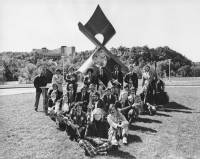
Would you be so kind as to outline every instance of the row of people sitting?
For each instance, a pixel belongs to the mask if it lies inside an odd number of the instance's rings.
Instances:
[[[120,94],[120,90],[124,88],[124,86],[125,82],[128,86],[128,90],[129,89],[134,86],[136,94],[138,87],[138,79],[137,75],[134,71],[134,65],[130,65],[129,68],[130,72],[128,73],[123,77],[123,74],[117,64],[114,68],[114,72],[113,72],[109,74],[108,73],[105,67],[100,67],[96,74],[92,68],[87,69],[87,74],[84,78],[83,82],[86,87],[89,88],[91,84],[95,85],[96,88],[99,92],[101,97],[103,95],[106,88],[109,87],[109,84],[111,81],[112,85],[114,80],[117,83],[114,83],[118,87],[115,91],[118,96]],[[143,72],[142,77],[142,87],[144,88],[148,86],[149,87],[145,89],[148,89],[146,97],[151,104],[163,104],[162,101],[164,100],[158,100],[163,96],[164,88],[164,82],[161,80],[155,75],[150,70],[150,66],[146,65]],[[72,101],[74,101],[78,86],[78,78],[76,73],[72,70],[64,78],[67,83],[67,91],[73,91],[72,99]],[[62,88],[63,78],[61,74],[61,70],[58,69],[52,79],[52,83],[56,83],[58,86],[58,90],[62,92],[63,92]],[[109,82],[110,77],[110,75],[113,80],[110,81]],[[73,87],[73,90],[71,88],[69,87]]]
[[[97,137],[107,139],[110,146],[117,146],[120,138],[122,138],[124,144],[127,144],[128,129],[128,125],[132,122],[137,119],[138,115],[148,111],[151,115],[156,110],[154,106],[150,105],[148,102],[144,103],[144,94],[136,95],[134,86],[129,89],[128,85],[125,85],[123,90],[120,90],[120,88],[116,82],[112,80],[113,86],[110,88],[106,88],[102,96],[96,89],[94,84],[90,84],[88,89],[87,85],[85,85],[82,88],[80,92],[75,92],[72,84],[69,85],[65,94],[61,95],[63,94],[58,90],[56,83],[52,84],[52,88],[48,90],[49,101],[48,99],[49,107],[49,112],[50,116],[58,125],[62,129],[66,130],[71,140],[75,140],[84,139],[90,137]]]
[[[98,91],[98,95],[99,94],[97,98],[96,107],[101,108],[107,113],[109,108],[110,103],[111,104],[115,104],[118,100],[120,102],[123,108],[127,107],[128,106],[132,103],[133,104],[135,100],[136,94],[136,91],[134,87],[132,87],[129,89],[128,85],[125,85],[123,90],[120,90],[120,86],[119,88],[114,81],[112,87],[104,89],[103,92],[100,88]],[[94,106],[95,100],[93,97],[97,92],[94,84],[90,84],[89,89],[87,86],[83,86],[83,87],[80,92],[76,92],[72,84],[70,84],[66,92],[63,96],[64,103],[70,107],[75,102],[83,102],[83,109],[86,113],[88,109],[88,107]],[[57,88],[56,84],[54,82],[51,89],[49,89],[48,94],[49,98],[48,103],[49,107],[52,107],[58,99],[62,98],[62,94]],[[144,90],[140,95],[137,95],[137,97],[139,96],[142,98],[143,102],[145,97],[146,98],[146,94]],[[148,100],[145,99],[146,101],[145,103],[148,103]]]

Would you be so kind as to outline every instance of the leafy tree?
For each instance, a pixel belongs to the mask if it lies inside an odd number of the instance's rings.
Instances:
[[[27,63],[25,68],[21,69],[20,74],[20,76],[26,80],[26,82],[31,82],[33,79],[37,74],[37,68],[34,64],[30,63]]]
[[[187,58],[181,54],[171,49],[167,46],[154,48],[150,48],[147,46],[142,46],[144,47],[137,46],[129,48],[122,46],[116,48],[113,47],[109,50],[114,54],[126,65],[135,63],[138,67],[138,75],[143,66],[147,64],[153,65],[156,60],[157,64],[157,71],[162,77],[166,73],[168,77],[169,67],[168,59],[171,59],[171,75],[192,76],[199,76],[199,66],[192,65],[192,61]],[[36,52],[26,53],[28,52],[2,52],[1,55],[4,62],[3,63],[6,80],[17,80],[19,76],[22,76],[23,72],[31,75],[26,75],[26,78],[29,80],[37,71],[33,71],[36,66],[36,70],[40,67],[45,67],[49,69],[53,74],[57,68],[63,68],[63,63],[62,59],[53,60],[45,58],[40,54]],[[95,50],[87,50],[76,53],[74,57],[70,56],[68,58],[65,62],[65,72],[67,72],[68,68],[72,66],[77,69],[85,62],[94,51]]]
[[[192,66],[191,68],[191,72],[193,77],[200,77],[200,66]]]
[[[182,76],[183,77],[187,77],[191,76],[191,69],[189,65],[185,65],[187,66],[182,66],[182,67],[178,69],[178,74]]]

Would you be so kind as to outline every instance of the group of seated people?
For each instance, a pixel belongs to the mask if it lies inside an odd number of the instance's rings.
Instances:
[[[48,112],[51,119],[55,121],[59,128],[66,131],[69,136],[70,140],[76,140],[85,151],[87,155],[93,156],[99,154],[106,154],[109,149],[118,147],[120,139],[122,139],[123,144],[128,144],[128,129],[130,124],[137,119],[140,114],[147,113],[153,115],[156,111],[156,107],[148,99],[151,93],[147,93],[151,88],[145,84],[142,91],[139,95],[137,92],[137,83],[134,85],[130,75],[130,81],[125,77],[126,80],[120,81],[116,78],[112,78],[108,83],[98,81],[91,75],[93,70],[88,70],[87,74],[90,74],[84,78],[83,85],[79,92],[77,90],[78,86],[75,74],[71,74],[70,77],[66,77],[67,85],[65,90],[60,90],[58,84],[53,83],[51,88],[48,91]],[[160,84],[161,80],[156,80],[156,90],[163,91],[163,84]]]

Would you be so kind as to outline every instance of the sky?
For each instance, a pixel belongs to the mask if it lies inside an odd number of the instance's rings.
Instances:
[[[194,62],[200,62],[200,1],[198,0],[0,0],[0,52],[7,51],[30,51],[34,48],[39,48],[46,47],[49,49],[53,49],[58,48],[63,45],[66,46],[75,46],[77,51],[92,50],[95,46],[78,30],[78,22],[85,24],[92,15],[98,4],[99,4],[105,14],[116,30],[116,33],[110,41],[106,45],[107,48],[123,46],[129,47],[146,45],[151,48],[155,48],[161,46],[168,46],[172,49],[182,54]]]

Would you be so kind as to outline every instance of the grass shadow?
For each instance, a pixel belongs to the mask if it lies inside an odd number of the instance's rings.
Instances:
[[[108,154],[108,156],[117,157],[117,158],[130,159],[136,159],[136,157],[132,155],[128,152],[125,152],[121,150],[117,149],[117,150],[110,151]]]
[[[183,109],[188,110],[192,110],[192,109],[181,104],[174,102],[170,102],[166,104],[162,107],[164,108],[171,109],[180,109],[178,110],[182,109],[181,110]]]
[[[162,109],[159,111],[170,112],[177,112],[190,114],[194,112],[181,110],[173,109]]]
[[[169,117],[173,117],[170,115],[161,113],[157,111],[155,115],[160,116]]]
[[[129,128],[131,130],[137,131],[138,130],[142,132],[146,132],[157,133],[157,130],[156,130],[149,128],[136,125],[130,125]]]
[[[188,114],[193,112],[189,111],[190,110],[194,110],[190,108],[175,102],[169,102],[169,103],[164,105],[164,106],[159,108],[158,110],[160,111],[169,112],[175,112],[188,113]]]
[[[128,144],[134,143],[138,143],[143,141],[142,140],[139,136],[130,134],[128,136]]]
[[[140,118],[140,116],[137,120],[137,122],[151,123],[163,123],[161,121],[147,118]]]

